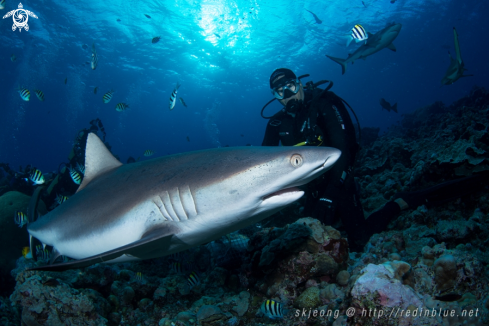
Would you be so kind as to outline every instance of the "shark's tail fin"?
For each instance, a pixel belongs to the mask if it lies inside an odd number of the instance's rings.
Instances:
[[[394,112],[398,113],[397,107],[397,103],[395,103],[391,108]]]
[[[345,59],[338,58],[327,55],[326,55],[327,57],[336,62],[342,66],[342,74],[344,74],[345,73],[347,68],[347,64]]]

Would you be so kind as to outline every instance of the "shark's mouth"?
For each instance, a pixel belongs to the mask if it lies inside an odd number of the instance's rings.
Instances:
[[[301,196],[304,192],[298,188],[296,187],[291,187],[289,188],[281,189],[281,190],[274,192],[263,197],[263,201],[265,201],[275,197],[280,197],[286,199],[284,198],[292,196],[294,197]]]

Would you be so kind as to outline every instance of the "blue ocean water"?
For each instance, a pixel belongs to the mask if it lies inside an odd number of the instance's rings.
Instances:
[[[89,127],[89,121],[98,117],[102,120],[113,152],[124,162],[129,156],[142,157],[146,149],[154,150],[157,156],[221,146],[261,145],[267,120],[260,118],[261,107],[272,98],[268,84],[269,77],[274,68],[289,67],[298,75],[311,74],[303,81],[328,79],[334,82],[333,90],[354,108],[362,127],[380,127],[384,130],[393,125],[405,114],[439,100],[447,104],[468,94],[475,85],[488,87],[489,68],[486,51],[488,1],[464,1],[379,0],[349,1],[75,1],[22,1],[23,8],[33,12],[38,18],[28,17],[29,30],[12,31],[12,16],[0,21],[0,162],[9,163],[13,170],[31,163],[43,171],[54,171],[60,162],[66,162],[78,130]],[[392,22],[402,23],[402,30],[394,42],[397,52],[385,49],[350,66],[342,76],[340,66],[324,55],[346,58],[359,44],[346,47],[346,37],[354,24],[361,24],[372,34]],[[462,56],[471,77],[461,79],[449,86],[441,86],[441,80],[450,62],[448,51],[455,55],[452,27],[458,30]],[[178,101],[174,110],[169,111],[169,98],[177,82],[182,83],[177,96],[184,98],[187,108]],[[379,98],[398,104],[398,114],[381,110]],[[90,68],[92,42],[96,45],[99,61],[96,71]],[[23,101],[16,90],[20,85],[31,90],[30,102]],[[18,1],[7,0],[0,16],[18,8]],[[103,104],[102,95],[112,89],[116,91],[111,103]],[[266,109],[265,115],[270,115],[279,110],[281,105],[275,102]],[[126,112],[116,112],[115,105],[121,101],[130,105]],[[45,102],[40,102],[33,93],[36,88],[45,93]],[[323,21],[319,25],[308,10],[313,12]],[[151,41],[156,35],[162,39],[154,45]],[[13,53],[17,61],[10,61]]]

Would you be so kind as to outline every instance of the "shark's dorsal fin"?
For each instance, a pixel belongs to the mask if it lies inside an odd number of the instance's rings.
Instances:
[[[395,52],[396,52],[397,49],[395,47],[393,43],[391,43],[386,47],[389,49]]]
[[[100,175],[122,165],[110,152],[104,144],[96,134],[90,133],[87,138],[85,157],[85,172],[83,180],[78,189],[77,192],[84,188],[89,183],[95,178]]]
[[[376,45],[375,40],[375,35],[374,35],[369,32],[367,32],[368,37],[365,41],[365,44],[363,45],[367,46],[372,47]]]

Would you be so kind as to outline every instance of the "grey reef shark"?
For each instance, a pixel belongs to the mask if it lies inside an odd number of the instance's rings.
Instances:
[[[387,48],[393,51],[397,51],[393,43],[392,43],[399,33],[402,27],[402,25],[398,23],[393,23],[388,25],[383,29],[372,35],[371,33],[367,32],[368,36],[367,42],[352,53],[345,59],[338,58],[327,55],[327,57],[341,65],[342,69],[342,74],[345,74],[347,67],[348,63],[355,63],[353,62],[359,59],[367,60],[365,58],[385,48]]]
[[[456,56],[455,60],[448,51],[448,53],[450,60],[450,64],[444,76],[441,81],[442,85],[450,85],[462,77],[474,76],[472,75],[464,75],[464,71],[466,71],[463,60],[462,61],[461,55],[460,48],[457,31],[453,26],[454,41]]]
[[[112,263],[156,258],[179,252],[216,239],[224,235],[261,221],[299,198],[305,193],[297,187],[305,184],[328,171],[341,155],[341,150],[327,147],[235,147],[212,149],[177,154],[124,165],[117,160],[95,134],[91,133],[87,138],[85,158],[85,176],[76,194],[57,208],[28,225],[28,233],[42,243],[53,247],[49,265],[35,267],[30,270],[60,271],[90,266],[96,263]],[[54,262],[61,254],[77,260],[60,263]]]

